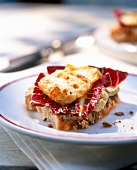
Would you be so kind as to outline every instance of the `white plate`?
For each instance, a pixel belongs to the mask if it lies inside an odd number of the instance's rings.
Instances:
[[[120,60],[122,60],[129,63],[134,64],[136,65],[137,63],[137,43],[119,43],[113,40],[110,35],[110,28],[111,30],[110,24],[109,26],[103,27],[98,30],[97,29],[96,36],[96,41],[98,46],[101,51],[111,56],[112,57],[116,58]]]
[[[74,131],[60,131],[53,128],[47,127],[47,123],[40,120],[37,113],[26,110],[24,103],[24,99],[25,92],[32,84],[35,80],[37,76],[31,76],[19,79],[5,85],[1,87],[0,96],[0,123],[9,128],[15,131],[23,133],[23,134],[48,140],[59,141],[71,143],[97,145],[106,145],[128,143],[133,143],[137,142],[137,83],[137,75],[129,75],[125,81],[120,85],[121,89],[119,94],[121,99],[121,101],[117,107],[113,110],[112,110],[110,114],[101,120],[100,122],[90,126],[86,129]],[[120,120],[121,122],[114,124],[109,128],[103,128],[102,123],[103,121],[107,121],[113,123]],[[125,115],[123,116],[116,116],[114,113],[117,111],[123,111]],[[133,115],[129,114],[130,111],[133,111]]]

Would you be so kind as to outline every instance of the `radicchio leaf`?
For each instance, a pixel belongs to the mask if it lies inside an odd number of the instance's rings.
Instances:
[[[120,18],[123,14],[124,12],[120,9],[114,9],[113,12],[117,19],[120,20]]]
[[[64,106],[58,103],[57,103],[49,98],[49,97],[42,92],[43,91],[39,89],[38,84],[38,83],[45,75],[44,73],[40,73],[37,79],[36,78],[35,86],[33,90],[33,94],[31,98],[31,102],[33,106],[38,106],[42,107],[45,106],[49,106],[54,114],[67,114],[65,113],[69,112],[69,108],[68,105],[64,105]]]
[[[34,85],[37,86],[38,86],[38,82],[42,79],[41,78],[45,77],[45,74],[44,73],[40,73],[37,78]]]
[[[98,79],[93,85],[92,89],[90,90],[89,91],[86,95],[86,96],[83,107],[82,106],[82,110],[81,108],[79,104],[80,104],[79,99],[76,101],[75,108],[77,113],[79,113],[79,115],[84,117],[86,116],[93,111],[96,105],[98,100],[100,97],[102,93],[103,84],[101,79]]]
[[[129,73],[121,71],[117,70],[114,70],[110,68],[103,68],[102,71],[103,69],[102,75],[103,73],[102,82],[103,80],[103,84],[105,87],[112,86],[116,86],[122,82],[124,80],[125,80],[128,74]]]
[[[113,12],[118,21],[121,25],[122,26],[124,27],[125,26],[127,25],[122,21],[122,15],[124,15],[126,13],[124,12],[120,9],[114,9]]]
[[[116,86],[122,82],[124,80],[125,80],[128,74],[127,72],[123,72],[118,70],[114,70],[110,68],[108,68],[102,67],[104,68],[99,68],[99,69],[103,75],[102,79],[97,80],[93,85],[92,89],[89,91],[85,100],[84,106],[81,108],[79,99],[76,100],[75,106],[76,112],[80,114],[82,116],[86,116],[93,111],[97,103],[97,102],[100,97],[102,92],[102,88],[105,87],[112,86]]]
[[[66,67],[64,66],[47,66],[48,75],[49,74],[51,74],[57,70],[62,70]]]

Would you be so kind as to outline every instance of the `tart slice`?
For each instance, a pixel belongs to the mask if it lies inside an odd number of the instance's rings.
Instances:
[[[43,118],[43,120],[49,120],[54,124],[56,129],[61,130],[75,130],[81,128],[88,128],[89,125],[99,122],[104,116],[108,115],[113,108],[115,108],[119,101],[118,93],[119,91],[119,84],[129,75],[125,72],[120,71],[109,68],[99,68],[91,66],[86,66],[76,67],[69,64],[64,67],[56,66],[50,66],[47,68],[49,74],[40,73],[33,87],[29,88],[25,95],[25,101],[27,110],[36,110]]]

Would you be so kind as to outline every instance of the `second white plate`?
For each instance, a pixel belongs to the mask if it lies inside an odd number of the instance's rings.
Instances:
[[[119,43],[113,40],[110,35],[110,31],[111,27],[109,26],[105,26],[107,27],[103,27],[98,30],[97,29],[96,36],[95,34],[97,44],[100,50],[105,53],[111,57],[113,57],[117,59],[122,60],[129,63],[133,64],[137,64],[137,43]]]

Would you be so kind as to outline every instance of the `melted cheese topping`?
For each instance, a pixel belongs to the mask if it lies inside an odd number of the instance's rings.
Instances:
[[[75,67],[69,64],[69,65],[66,66],[64,70],[57,70],[53,73],[41,79],[39,83],[38,84],[39,88],[50,98],[56,102],[62,104],[62,105],[69,104],[73,102],[78,98],[79,98],[88,92],[91,88],[94,82],[99,79],[102,75],[98,69],[93,67],[85,66],[79,67]]]

